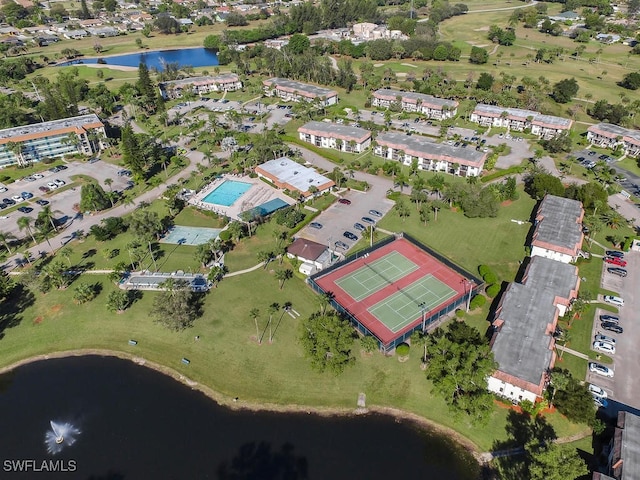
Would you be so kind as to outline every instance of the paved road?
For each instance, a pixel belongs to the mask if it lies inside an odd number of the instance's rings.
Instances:
[[[628,276],[623,279],[606,272],[606,266],[602,278],[602,288],[618,292],[625,302],[625,306],[619,309],[620,313],[621,325],[624,329],[624,333],[619,335],[599,329],[600,323],[597,318],[605,311],[598,311],[594,323],[594,333],[602,333],[616,339],[616,354],[611,356],[614,361],[613,367],[615,371],[614,379],[608,379],[589,374],[587,379],[606,389],[610,397],[620,403],[636,408],[640,408],[640,383],[636,381],[640,359],[640,308],[640,252],[629,252],[624,255],[628,263],[627,268]]]
[[[87,215],[73,219],[64,230],[54,237],[49,239],[49,243],[54,251],[57,250],[75,238],[73,232],[80,230],[88,232],[92,225],[99,224],[102,219],[113,216],[117,217],[125,215],[129,213],[141,202],[151,202],[159,198],[166,188],[166,185],[171,183],[171,179],[175,177],[188,177],[191,172],[196,170],[198,163],[203,163],[203,153],[196,151],[190,151],[187,155],[190,161],[189,165],[183,170],[177,173],[174,177],[170,177],[167,183],[154,188],[144,193],[137,198],[132,206],[120,205],[108,210],[92,215]],[[21,254],[19,255],[14,255],[8,259],[2,267],[5,271],[9,271],[19,266],[20,262],[25,256]],[[45,241],[28,249],[33,258],[37,258],[41,251],[50,251],[49,246]],[[226,152],[222,152],[218,155],[223,157],[229,154]]]

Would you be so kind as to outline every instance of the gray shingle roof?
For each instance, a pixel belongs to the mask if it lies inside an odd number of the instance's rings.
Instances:
[[[579,221],[583,215],[582,203],[576,200],[550,195],[546,195],[539,206],[536,217],[539,221],[534,232],[534,239],[533,244],[540,242],[560,248],[572,251],[579,247],[583,237]]]
[[[333,138],[340,138],[362,142],[371,136],[371,132],[365,129],[353,126],[317,121],[310,121],[297,130],[304,133],[317,132]]]

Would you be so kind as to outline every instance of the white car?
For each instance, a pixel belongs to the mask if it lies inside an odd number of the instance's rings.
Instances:
[[[7,191],[8,189],[5,187],[0,187],[0,193],[3,193]]]
[[[599,351],[610,354],[615,354],[615,346],[609,343],[598,341],[597,341],[593,343],[593,349]]]
[[[594,340],[611,344],[615,346],[616,344],[616,339],[613,338],[609,336],[601,334],[596,334]]]
[[[11,198],[17,203],[24,201],[24,198],[20,195],[15,195]]]
[[[48,182],[47,185],[48,188],[53,189],[57,189],[59,187],[56,183],[52,182]]]
[[[614,375],[614,371],[610,368],[603,365],[596,363],[592,362],[590,363],[589,364],[589,368],[590,372],[603,376],[612,378]]]
[[[37,174],[33,174],[32,177],[38,179],[44,178],[44,175],[36,173]]]
[[[607,398],[608,396],[607,392],[601,387],[598,386],[593,384],[589,384],[588,387],[589,392],[595,397],[603,398]]]
[[[63,186],[67,183],[64,181],[59,179],[55,179],[53,182],[59,187]]]

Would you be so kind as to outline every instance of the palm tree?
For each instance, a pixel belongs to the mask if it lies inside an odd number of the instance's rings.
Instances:
[[[59,254],[65,258],[69,264],[69,267],[71,267],[71,262],[70,257],[73,252],[73,250],[68,246],[64,246],[59,252]]]
[[[259,344],[261,343],[261,339],[259,333],[259,329],[257,319],[258,318],[260,314],[259,309],[255,308],[253,308],[249,313],[250,318],[254,319],[256,330],[256,340]]]
[[[26,230],[31,237],[33,241],[34,244],[37,243],[32,231],[31,227],[33,222],[32,218],[27,216],[23,216],[19,218],[18,217],[17,224],[20,231],[25,230]]]
[[[280,306],[279,303],[275,302],[268,307],[269,319],[268,325],[269,327],[269,343],[272,343],[272,337],[273,339],[272,330],[272,316],[280,310]]]
[[[280,284],[279,288],[282,289],[284,284],[286,280],[291,279],[293,276],[293,271],[290,269],[286,269],[284,270],[280,270],[275,273],[275,277],[280,283]]]
[[[322,310],[322,314],[324,315],[326,311],[327,306],[331,303],[335,296],[332,291],[328,291],[323,293],[317,297],[318,302]]]
[[[375,230],[375,226],[373,225],[369,225],[365,227],[366,228],[362,231],[362,235],[364,239],[369,239],[370,241],[370,247],[374,246],[373,245],[373,242],[376,235]]]
[[[110,191],[112,191],[112,189],[113,179],[109,178],[105,178],[103,182],[104,182],[105,185],[109,187]]]
[[[7,250],[9,254],[12,254],[9,244],[12,239],[15,239],[15,236],[13,234],[4,232],[0,232],[0,241]]]
[[[57,231],[57,227],[54,220],[54,214],[58,214],[63,212],[57,210],[53,211],[50,205],[45,205],[42,209],[39,215],[48,220],[56,233]]]

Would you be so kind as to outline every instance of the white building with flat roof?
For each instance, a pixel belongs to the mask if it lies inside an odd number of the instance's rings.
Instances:
[[[298,128],[299,139],[306,142],[322,148],[333,148],[341,151],[355,153],[360,153],[367,149],[371,143],[371,132],[362,128],[357,127],[326,122],[311,121]]]
[[[311,188],[315,187],[317,193],[322,193],[329,190],[335,185],[334,181],[322,175],[312,168],[307,167],[296,162],[286,157],[280,158],[268,161],[256,167],[255,172],[258,176],[266,179],[279,188],[286,189],[292,192],[297,192],[306,197],[312,195]]]
[[[334,90],[310,84],[282,78],[274,77],[263,81],[265,95],[270,96],[276,96],[286,101],[298,102],[303,100],[310,102],[318,101],[324,106],[335,105],[338,101],[338,93]]]
[[[106,137],[104,125],[95,113],[80,116],[0,130],[0,169],[14,164],[25,165],[31,162],[37,162],[47,158],[57,158],[65,155],[78,153],[88,155],[96,154],[104,147],[103,142]]]

